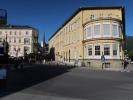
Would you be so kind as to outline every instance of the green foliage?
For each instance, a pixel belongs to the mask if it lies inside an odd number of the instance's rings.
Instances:
[[[127,39],[127,43],[128,53],[129,57],[133,56],[133,43],[132,45],[133,41],[133,36],[128,36]]]
[[[133,57],[133,50],[132,50],[130,51],[129,52],[129,57]]]

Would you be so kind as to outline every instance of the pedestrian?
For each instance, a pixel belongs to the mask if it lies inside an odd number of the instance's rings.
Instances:
[[[22,56],[21,58],[21,63],[20,66],[22,70],[24,66],[24,61]]]
[[[46,62],[45,58],[43,61],[43,64],[47,63]]]
[[[128,72],[129,71],[128,68],[127,64],[128,66],[128,61],[125,59],[123,63],[123,69],[124,67],[123,71],[127,71]]]
[[[101,57],[102,67],[102,71],[105,63],[105,57],[103,53]]]
[[[6,89],[7,79],[7,72],[6,68],[4,68],[1,64],[0,66],[0,91],[4,91],[2,90]]]

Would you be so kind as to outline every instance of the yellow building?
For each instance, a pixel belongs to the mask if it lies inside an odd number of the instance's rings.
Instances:
[[[102,66],[101,57],[103,54],[105,57],[105,67],[114,68],[118,68],[122,67],[122,61],[124,58],[124,47],[125,27],[125,21],[124,8],[120,7],[84,7],[80,8],[69,18],[65,22],[50,38],[49,41],[49,48],[55,47],[55,60],[58,61],[62,61],[70,63],[78,63],[79,65],[83,63],[87,66],[92,67],[100,67]]]

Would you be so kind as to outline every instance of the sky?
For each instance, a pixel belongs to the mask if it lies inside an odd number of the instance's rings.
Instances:
[[[131,36],[131,35],[133,36],[132,28],[133,18],[133,1],[131,0],[0,0],[0,9],[6,9],[8,14],[7,19],[8,17],[8,24],[19,25],[28,25],[38,29],[39,31],[39,43],[42,39],[42,33],[45,33],[45,39],[47,43],[48,41],[48,40],[51,36],[65,21],[67,19],[72,15],[74,11],[78,9],[79,7],[88,6],[123,6],[124,4],[126,11],[126,34]]]

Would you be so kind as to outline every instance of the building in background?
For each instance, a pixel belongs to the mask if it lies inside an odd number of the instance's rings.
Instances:
[[[92,67],[102,67],[101,56],[104,55],[106,60],[105,61],[105,67],[114,68],[118,68],[118,69],[122,67],[122,60],[124,60],[125,38],[125,21],[124,8],[122,7],[81,7],[69,18],[65,22],[50,38],[49,41],[49,48],[54,48],[55,50],[55,60],[58,61],[62,61],[72,63],[76,63],[80,64],[83,63],[87,66]]]
[[[3,41],[7,41],[9,45],[9,50],[8,54],[11,56],[16,57],[25,56],[23,55],[37,52],[38,48],[38,30],[32,27],[28,26],[21,26],[15,25],[17,26],[11,25],[3,25],[5,26],[0,26],[0,43],[1,47],[3,45]]]
[[[7,11],[3,9],[0,9],[0,25],[6,25],[7,23]]]

